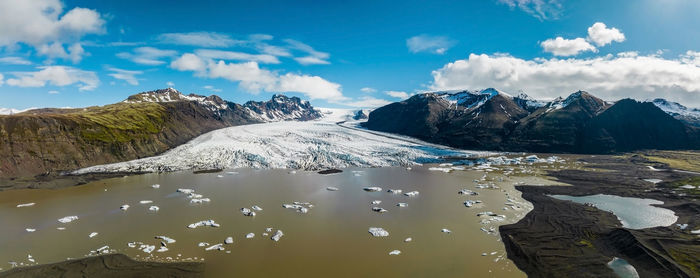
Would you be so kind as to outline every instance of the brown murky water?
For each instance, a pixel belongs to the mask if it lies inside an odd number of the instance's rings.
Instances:
[[[501,189],[477,189],[475,181],[486,173],[472,170],[447,173],[431,171],[425,166],[408,170],[400,168],[348,169],[339,174],[323,175],[312,172],[291,173],[287,170],[264,170],[240,169],[233,173],[194,174],[187,172],[141,175],[101,181],[78,187],[58,190],[25,190],[0,193],[0,268],[7,270],[10,260],[27,266],[29,254],[39,264],[81,257],[105,245],[113,252],[120,252],[139,259],[163,261],[176,260],[205,260],[209,275],[216,277],[241,276],[310,276],[359,277],[376,276],[399,277],[525,277],[506,257],[499,235],[481,230],[518,220],[530,209],[530,204],[522,201],[512,184],[524,179],[489,173],[487,178]],[[177,241],[168,245],[169,251],[148,253],[126,246],[130,241],[160,246],[157,235],[165,235]],[[192,204],[186,195],[175,191],[179,188],[190,188],[210,199],[210,203]],[[507,216],[505,221],[483,224],[476,214],[483,211],[490,211]],[[310,202],[315,206],[305,215],[281,205],[295,201]],[[234,244],[224,245],[225,251],[205,251],[198,243],[222,244],[228,235],[234,238]],[[277,243],[262,235],[267,227],[283,230],[285,236]],[[191,229],[186,225],[212,218],[222,226]],[[416,198],[386,193],[389,188],[421,192]],[[382,227],[391,234],[387,237],[374,237],[368,233],[368,227]],[[521,210],[503,209],[507,195],[520,202]],[[246,217],[238,210],[255,205],[262,207],[255,217]],[[378,213],[371,210],[373,200],[380,200],[387,213]],[[57,219],[75,214],[79,219],[67,224],[59,223]],[[457,191],[464,188],[479,192],[478,196],[457,195]],[[462,202],[480,199],[484,203],[467,209]],[[384,192],[366,192],[361,189],[366,186],[381,186]],[[32,202],[37,205],[17,208],[18,204]],[[161,209],[155,213],[147,209],[156,204]],[[401,250],[400,256],[389,256],[391,250]],[[256,233],[253,239],[245,239],[246,233]],[[139,204],[140,200],[152,200],[153,204]],[[338,187],[339,191],[327,191],[328,186]],[[119,210],[124,203],[131,207],[125,211]],[[407,207],[395,206],[400,202],[408,203]],[[440,232],[444,228],[451,230],[450,234]],[[151,184],[161,184],[159,189],[152,188]],[[412,237],[412,242],[403,242],[406,237]],[[25,228],[34,228],[36,232],[27,232]],[[97,236],[90,238],[91,232],[98,232]]]

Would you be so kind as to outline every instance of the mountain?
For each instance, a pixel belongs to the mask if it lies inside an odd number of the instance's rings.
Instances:
[[[509,139],[509,149],[526,150],[540,152],[565,152],[577,148],[578,138],[581,131],[585,123],[607,108],[607,104],[602,100],[583,91],[579,91],[572,94],[565,99],[558,98],[541,107],[522,119],[514,130],[512,135]]]
[[[173,88],[130,95],[125,101],[108,105],[74,109],[36,109],[13,115],[0,116],[0,178],[30,177],[42,174],[57,174],[61,172],[98,164],[112,163],[155,155],[186,142],[200,134],[224,127],[270,121],[291,120],[310,120],[321,116],[308,103],[295,98],[276,96],[265,102],[250,102],[242,105],[226,101],[217,96],[184,95]]]
[[[672,102],[661,98],[658,98],[651,101],[653,104],[668,114],[679,120],[691,125],[698,127],[700,127],[700,109],[694,108],[689,108],[680,104],[676,102]]]
[[[514,97],[492,88],[478,91],[460,91],[432,92],[416,95],[406,100],[375,109],[364,126],[370,129],[412,136],[431,142],[462,148],[513,151],[591,153],[605,153],[649,148],[668,149],[699,148],[700,144],[699,129],[677,119],[673,114],[663,111],[652,103],[645,104],[630,100],[623,100],[612,105],[584,91],[575,92],[565,98],[558,98],[547,103],[535,100],[522,93]]]

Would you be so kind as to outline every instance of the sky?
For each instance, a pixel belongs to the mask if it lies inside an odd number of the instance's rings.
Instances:
[[[119,102],[135,93],[169,87],[175,88],[186,94],[217,95],[234,102],[269,99],[272,94],[281,93],[308,99],[317,107],[370,108],[401,100],[423,91],[496,88],[512,94],[525,93],[535,98],[548,100],[583,89],[606,100],[666,98],[693,107],[700,106],[700,1],[684,0],[575,1],[570,0],[396,1],[196,1],[160,1],[0,0],[0,107],[19,109],[35,107],[81,107]]]

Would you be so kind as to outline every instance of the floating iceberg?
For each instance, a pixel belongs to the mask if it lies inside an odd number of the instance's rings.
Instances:
[[[98,233],[97,232],[93,232],[89,234],[89,238],[92,238],[98,235]]]
[[[278,241],[279,241],[284,234],[283,233],[281,230],[277,230],[273,236],[271,238],[272,240],[277,242]]]
[[[369,231],[369,233],[376,237],[385,237],[389,236],[389,232],[383,229],[384,228],[374,227],[370,227],[368,231]]]
[[[125,211],[129,209],[127,208],[131,207],[127,204],[123,204],[125,205],[120,206],[120,209]]]
[[[446,233],[451,233],[452,231],[448,229],[444,228],[441,230],[441,232]]]
[[[340,189],[336,187],[330,187],[330,186],[326,188],[326,190],[331,191],[337,191]]]
[[[220,227],[220,224],[217,223],[213,220],[205,220],[201,221],[194,223],[188,225],[188,228],[194,228],[206,226],[215,227]]]
[[[256,237],[255,236],[255,234],[253,233],[248,233],[247,235],[246,233],[246,238],[248,239]]]
[[[220,243],[218,244],[212,245],[204,249],[207,251],[217,250],[221,251],[226,249],[222,246],[224,245]]]
[[[363,189],[364,191],[373,192],[377,192],[382,191],[382,188],[380,187],[364,187]]]
[[[394,251],[389,252],[389,255],[397,255],[401,254],[401,251],[397,250],[392,250]]]
[[[387,191],[388,193],[397,194],[401,194],[402,192],[402,190],[400,189],[388,189]]]
[[[151,200],[142,200],[138,203],[143,204],[150,204],[154,202]]]
[[[234,240],[233,242],[233,237],[227,237],[224,242],[226,244],[233,244]]]
[[[171,244],[176,242],[177,241],[169,237],[165,236],[155,236],[156,239],[160,239],[165,241],[166,243]]]
[[[408,192],[404,193],[404,195],[410,197],[414,197],[419,195],[419,192],[417,191],[410,191],[412,192]]]
[[[155,212],[159,211],[159,207],[157,206],[150,206],[149,209],[149,211],[153,211]]]
[[[155,189],[156,189],[160,188],[160,184],[153,184],[151,187]]]
[[[64,223],[69,223],[78,219],[78,216],[68,216],[58,219],[59,222]]]
[[[16,205],[17,208],[26,207],[34,206],[36,204],[34,203],[23,203],[25,204],[20,204]]]

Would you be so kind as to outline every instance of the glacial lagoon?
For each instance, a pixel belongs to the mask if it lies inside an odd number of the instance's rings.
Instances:
[[[123,253],[135,259],[155,261],[204,261],[210,275],[234,273],[238,276],[283,276],[289,273],[313,276],[353,277],[372,276],[396,277],[455,276],[494,277],[526,277],[506,256],[497,226],[517,221],[531,209],[531,204],[522,200],[513,185],[520,182],[545,183],[550,181],[530,176],[507,176],[499,171],[490,172],[470,169],[450,172],[433,171],[426,165],[408,169],[399,167],[343,169],[342,173],[324,175],[308,171],[238,169],[197,175],[189,171],[138,175],[102,180],[81,186],[57,190],[22,190],[3,192],[0,196],[0,268],[7,271],[13,263],[18,266],[48,263],[104,253]],[[375,237],[367,231],[372,227],[383,228],[389,236]],[[212,219],[219,227],[195,224]],[[362,189],[371,186],[381,187],[381,191],[369,192]],[[244,216],[241,207],[255,212],[255,216]],[[270,240],[280,230],[283,234],[278,241]],[[400,189],[403,193],[389,193],[388,189]],[[308,209],[304,214],[294,202]],[[376,212],[373,207],[383,208],[386,212]],[[417,191],[412,197],[402,194]],[[469,207],[465,206],[466,200],[473,200]]]
[[[566,200],[584,204],[591,204],[599,209],[611,212],[618,218],[624,227],[635,229],[640,229],[671,225],[676,222],[678,218],[672,210],[654,206],[663,204],[663,202],[657,200],[636,198],[602,194],[596,194],[598,195],[582,196],[552,195],[551,197],[562,200]]]

